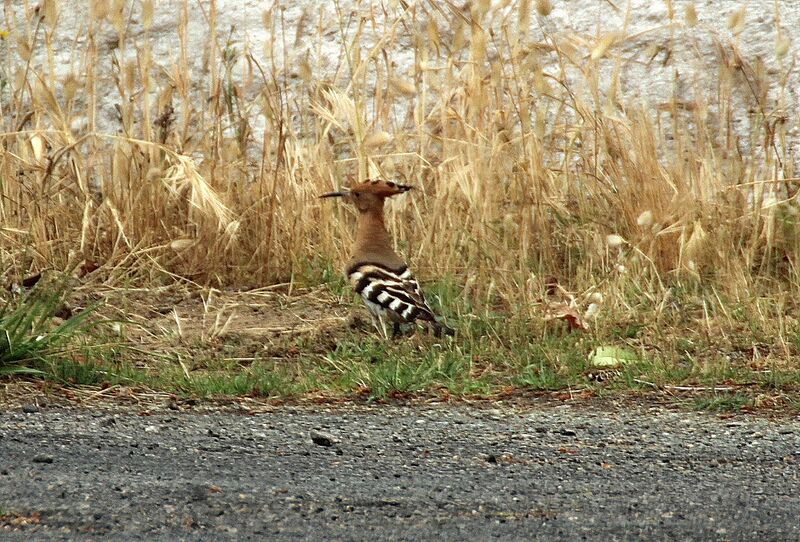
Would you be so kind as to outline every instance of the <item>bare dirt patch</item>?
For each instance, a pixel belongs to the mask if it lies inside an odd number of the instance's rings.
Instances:
[[[296,344],[301,340],[310,345],[329,346],[342,333],[354,325],[360,325],[360,320],[351,309],[322,288],[289,293],[284,286],[240,292],[212,289],[190,291],[175,287],[166,288],[162,291],[142,290],[111,290],[103,294],[106,305],[102,312],[113,320],[117,316],[122,322],[122,334],[131,344],[155,354],[167,355],[183,350],[204,349],[206,356],[223,355],[227,358],[243,361],[288,357],[299,354]]]

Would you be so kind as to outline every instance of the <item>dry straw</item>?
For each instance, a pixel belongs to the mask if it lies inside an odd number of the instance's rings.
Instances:
[[[626,102],[616,91],[628,63],[642,60],[621,51],[654,43],[620,28],[589,38],[561,33],[547,24],[556,8],[570,8],[545,0],[516,2],[514,11],[482,1],[461,10],[455,3],[383,2],[351,12],[341,3],[310,9],[292,28],[280,7],[268,8],[263,19],[269,36],[264,44],[229,42],[227,29],[217,28],[216,2],[204,3],[206,27],[190,21],[188,0],[178,10],[174,60],[156,59],[147,39],[137,39],[130,26],[140,19],[145,37],[152,30],[158,2],[92,2],[85,39],[74,44],[75,72],[65,75],[55,71],[53,36],[64,31],[57,1],[5,10],[9,39],[5,41],[2,151],[0,155],[0,263],[8,276],[50,267],[64,268],[77,257],[99,263],[102,281],[169,281],[176,277],[243,288],[283,281],[326,261],[345,262],[353,218],[344,208],[318,205],[316,195],[349,181],[380,174],[419,186],[417,194],[390,208],[390,228],[422,277],[453,274],[475,304],[499,302],[515,311],[527,313],[550,275],[574,289],[587,290],[614,281],[650,292],[673,282],[700,280],[728,291],[745,292],[766,280],[787,289],[797,282],[796,183],[789,154],[785,96],[790,60],[769,71],[719,38],[717,87],[708,92],[699,87],[692,102],[680,95],[649,108]],[[334,63],[311,54],[295,64],[282,46],[322,43],[332,19],[343,44]],[[115,135],[99,133],[100,104],[111,87],[120,111]],[[190,69],[189,33],[202,33],[210,38],[202,70]],[[685,13],[686,32],[705,32],[694,4]],[[729,27],[738,34],[748,27],[744,9],[731,15]],[[792,55],[789,39],[780,33],[775,48],[783,60]],[[671,59],[675,42],[659,42],[655,59]],[[392,56],[413,47],[412,66],[397,65]],[[736,133],[730,118],[748,116],[749,134]],[[370,28],[382,29],[377,44],[364,38]],[[674,33],[679,17],[663,24]]]

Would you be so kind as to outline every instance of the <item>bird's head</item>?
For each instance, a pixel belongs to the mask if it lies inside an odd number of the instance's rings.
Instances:
[[[320,198],[342,197],[346,201],[351,202],[362,212],[375,208],[382,208],[383,201],[387,198],[412,190],[412,186],[400,184],[391,181],[375,180],[369,180],[346,189],[321,195]]]

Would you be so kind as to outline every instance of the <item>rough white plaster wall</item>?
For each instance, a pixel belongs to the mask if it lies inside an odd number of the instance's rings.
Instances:
[[[535,39],[543,39],[543,30],[552,36],[570,35],[595,44],[598,35],[618,31],[628,37],[612,51],[629,59],[620,78],[623,98],[640,99],[654,107],[672,95],[677,72],[686,101],[692,101],[695,88],[713,90],[719,61],[718,44],[735,43],[747,61],[763,60],[768,71],[776,73],[794,62],[797,48],[794,42],[782,60],[775,55],[779,26],[790,39],[800,24],[800,2],[789,0],[769,1],[695,0],[700,23],[693,29],[683,26],[685,10],[690,1],[608,0],[552,0],[556,9],[545,19],[533,13],[529,33]],[[352,38],[359,15],[397,22],[403,4],[412,6],[415,0],[351,1],[295,1],[217,0],[218,43],[232,45],[240,51],[248,50],[267,68],[274,62],[293,88],[301,60],[308,58],[316,78],[325,79],[340,87],[346,87],[350,75],[342,58],[343,40]],[[99,59],[97,69],[101,99],[97,109],[97,129],[114,134],[119,128],[116,107],[120,98],[112,83],[112,61],[136,60],[137,49],[149,39],[155,63],[164,68],[155,85],[167,85],[168,75],[180,60],[177,29],[184,7],[184,0],[155,0],[154,22],[148,33],[143,29],[141,1],[108,2],[124,6],[126,17],[126,44],[116,48],[118,32],[106,21],[98,30]],[[85,72],[85,56],[89,31],[89,0],[58,0],[58,24],[51,37],[55,54],[52,59],[57,82],[70,73],[80,76]],[[389,32],[394,32],[397,38],[385,52],[397,73],[407,76],[412,73],[415,59],[411,43],[413,30],[425,28],[425,18],[419,10],[415,18],[408,15],[394,27],[366,24],[363,30],[362,47],[365,52]],[[194,79],[208,84],[203,76],[209,43],[209,1],[188,0],[188,61]],[[17,54],[15,38],[26,23],[23,14],[26,2],[7,0],[4,5],[5,25],[12,35],[6,42],[5,69],[7,78],[23,63]],[[514,30],[518,16],[518,2],[493,2],[486,22],[497,37]],[[783,100],[791,124],[797,134],[798,78],[796,69],[790,72],[787,95],[780,97],[774,91],[771,100]],[[430,12],[441,11],[437,18],[446,42],[448,31],[447,21],[457,19],[445,2],[417,0]],[[30,67],[39,74],[49,73],[44,44],[44,32],[40,32]],[[285,35],[274,36],[265,28],[263,13],[272,6],[280,6],[273,16],[281,17]],[[728,27],[731,14],[746,5],[746,24],[736,36]],[[673,52],[667,63],[662,49],[651,59],[647,55],[670,43]],[[603,61],[603,79],[607,85],[614,64]],[[351,22],[342,34],[336,7]],[[271,59],[265,51],[274,37],[276,57]],[[549,71],[558,71],[555,55],[549,55]],[[674,8],[674,25],[669,24],[668,3]],[[466,61],[468,53],[465,49],[456,57]],[[242,62],[237,77],[247,76]],[[776,21],[776,5],[782,20]],[[303,32],[296,32],[302,20]],[[28,1],[28,10],[36,4]]]

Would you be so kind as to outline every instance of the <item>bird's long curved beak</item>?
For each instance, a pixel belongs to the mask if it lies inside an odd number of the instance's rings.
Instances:
[[[349,191],[345,190],[341,190],[343,191],[332,192],[321,195],[318,197],[321,198],[342,197],[346,197],[349,193]]]

